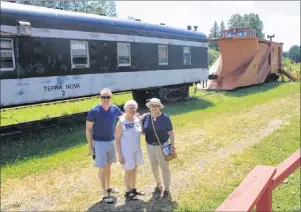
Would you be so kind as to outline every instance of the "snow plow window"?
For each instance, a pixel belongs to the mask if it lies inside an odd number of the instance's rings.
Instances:
[[[159,45],[158,48],[158,61],[159,65],[168,65],[168,47],[164,45]]]
[[[191,48],[189,47],[183,47],[183,55],[184,65],[191,65]]]
[[[1,58],[0,56],[1,63],[0,70],[3,71],[12,71],[15,69],[15,65],[14,48],[14,44],[12,39],[2,38],[1,39],[0,47],[1,49]]]
[[[120,67],[131,66],[131,51],[130,44],[128,43],[117,43],[117,50],[118,66]]]
[[[72,68],[88,68],[90,67],[89,54],[89,49],[88,42],[86,41],[70,41],[71,55],[71,60]]]

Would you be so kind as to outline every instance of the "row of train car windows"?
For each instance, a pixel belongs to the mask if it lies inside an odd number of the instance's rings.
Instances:
[[[87,41],[70,41],[71,63],[72,68],[90,68],[89,51],[89,46]],[[1,38],[1,66],[1,71],[14,71],[15,67],[14,44],[12,39]],[[117,43],[117,58],[118,66],[121,67],[131,66],[131,48],[130,43]],[[158,65],[168,65],[168,45],[158,45]],[[191,47],[183,47],[183,65],[191,65]]]
[[[71,49],[71,62],[72,68],[86,68],[90,67],[89,60],[89,46],[87,41],[70,41],[71,43],[70,47]],[[117,62],[119,67],[122,67],[131,66],[131,47],[130,43],[117,43]],[[166,45],[158,45],[158,64],[161,65],[168,65],[168,46]],[[186,65],[191,65],[191,48],[189,47],[183,47],[183,64]]]

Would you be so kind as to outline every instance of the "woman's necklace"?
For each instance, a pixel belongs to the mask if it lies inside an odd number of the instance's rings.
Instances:
[[[153,120],[156,121],[157,116],[154,114],[153,115]],[[161,114],[161,111],[158,115],[158,118]]]

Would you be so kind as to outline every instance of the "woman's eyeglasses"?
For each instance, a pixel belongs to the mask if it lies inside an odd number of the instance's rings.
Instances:
[[[111,96],[101,96],[101,99],[111,99]]]
[[[161,106],[157,105],[151,105],[148,107],[153,108],[159,108]]]

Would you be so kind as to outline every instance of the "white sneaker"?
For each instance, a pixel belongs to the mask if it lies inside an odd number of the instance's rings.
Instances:
[[[109,196],[106,196],[101,199],[106,203],[110,204],[114,202],[113,198]]]

